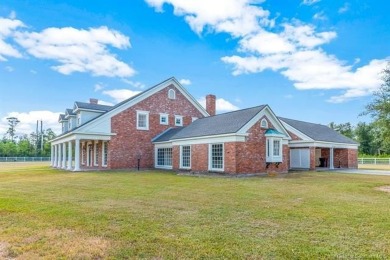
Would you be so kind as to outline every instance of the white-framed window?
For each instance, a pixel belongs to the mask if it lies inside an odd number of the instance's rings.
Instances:
[[[282,150],[282,138],[272,137],[267,137],[266,140],[266,162],[281,162],[283,161]]]
[[[209,170],[219,171],[223,171],[224,169],[224,145],[222,144],[210,144],[209,147]]]
[[[107,142],[103,142],[102,145],[102,165],[103,167],[107,167],[108,157],[108,146]]]
[[[169,123],[169,115],[167,114],[161,113],[160,116],[160,124],[163,125],[168,125]]]
[[[268,122],[264,117],[261,121],[260,126],[261,124],[261,128],[268,128]]]
[[[99,151],[98,147],[98,143],[96,141],[94,144],[94,166],[98,166]]]
[[[165,148],[157,148],[156,153],[156,167],[163,168],[172,168],[172,148],[167,147]]]
[[[149,112],[147,111],[137,111],[137,129],[140,130],[149,130]]]
[[[183,126],[183,116],[177,115],[175,115],[175,126]]]
[[[71,130],[72,128],[72,123],[70,118],[68,124],[68,129]]]
[[[85,165],[85,157],[84,159],[85,151],[85,143],[82,143],[81,150],[81,161],[82,165]]]
[[[187,145],[189,146],[180,146],[180,168],[190,169],[191,167],[191,146]]]
[[[77,116],[77,126],[80,126],[81,124],[81,116],[79,113]]]
[[[192,122],[196,121],[198,118],[199,117],[192,117]]]
[[[168,92],[168,98],[171,99],[176,99],[176,93],[174,89],[169,89]]]

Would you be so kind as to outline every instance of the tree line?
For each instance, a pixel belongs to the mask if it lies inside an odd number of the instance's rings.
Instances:
[[[9,128],[3,137],[0,141],[0,157],[49,157],[51,153],[51,148],[50,141],[57,136],[50,128],[45,130],[34,132],[29,135],[26,134],[18,136],[16,134],[16,129],[17,125],[20,121],[16,117],[7,118],[9,124]]]

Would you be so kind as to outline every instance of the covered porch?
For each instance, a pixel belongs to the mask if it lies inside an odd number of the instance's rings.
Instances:
[[[105,169],[108,165],[108,145],[112,135],[92,134],[82,134],[72,133],[72,134],[61,136],[53,140],[51,144],[51,167],[61,169],[72,171],[78,171],[98,169]]]

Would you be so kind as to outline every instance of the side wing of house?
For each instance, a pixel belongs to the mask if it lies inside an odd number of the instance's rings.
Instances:
[[[257,107],[227,113],[197,120],[189,126],[179,129],[171,129],[153,139],[155,146],[155,167],[179,170],[190,170],[194,172],[205,172],[246,173],[262,173],[271,171],[288,172],[288,142],[290,138],[287,131],[268,106],[264,105]]]
[[[353,140],[342,135],[327,126],[285,118],[279,118],[283,125],[289,132],[292,139],[289,143],[290,151],[290,168],[296,168],[309,169],[313,170],[319,167],[332,169],[337,168],[357,168],[357,155],[358,143]]]

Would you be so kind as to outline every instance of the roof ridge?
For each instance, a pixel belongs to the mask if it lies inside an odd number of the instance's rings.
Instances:
[[[282,117],[277,117],[282,120],[284,119],[291,120],[299,122],[311,124],[324,126],[329,127],[329,126],[323,124],[310,122],[300,120],[288,118]]]
[[[267,104],[262,104],[264,105],[261,105],[245,108],[232,111],[229,111],[224,113],[218,114],[211,116],[200,118],[197,120],[207,119],[205,118],[210,118],[214,117],[228,114],[235,113],[251,109],[263,107],[267,106]]]

